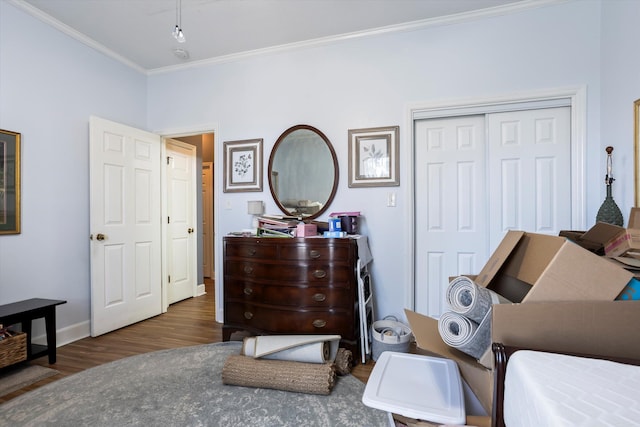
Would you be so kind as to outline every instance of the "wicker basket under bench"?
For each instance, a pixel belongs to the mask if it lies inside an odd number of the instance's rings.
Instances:
[[[27,350],[26,333],[20,332],[15,334],[17,335],[0,340],[0,369],[10,365],[24,361],[27,359]]]

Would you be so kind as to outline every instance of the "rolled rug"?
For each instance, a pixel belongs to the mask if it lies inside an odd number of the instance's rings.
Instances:
[[[479,324],[475,322],[463,315],[451,312],[446,312],[438,319],[438,330],[443,340],[446,344],[459,350],[479,360],[491,344],[491,310],[489,310]]]
[[[283,360],[312,363],[330,363],[334,361],[339,347],[340,335],[265,335],[265,336],[244,337],[241,354],[249,357],[279,360]]]
[[[353,356],[351,351],[347,349],[343,348],[339,348],[334,362],[336,374],[341,376],[350,374],[353,364]]]
[[[509,303],[510,301],[496,293],[483,287],[478,286],[474,281],[463,275],[452,280],[449,284],[446,291],[446,301],[452,311],[465,316],[479,324],[483,319],[493,304],[502,303]]]
[[[329,395],[334,385],[336,376],[333,364],[308,363],[287,361],[258,359],[241,355],[231,355],[226,359],[222,372],[222,378],[223,384],[258,388],[265,388],[312,394]]]

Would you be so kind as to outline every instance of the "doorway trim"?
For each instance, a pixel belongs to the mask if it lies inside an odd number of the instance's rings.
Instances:
[[[210,123],[191,127],[158,129],[151,131],[161,136],[162,140],[171,139],[195,135],[211,133],[215,135],[214,139],[214,154],[217,159],[217,145],[215,143],[218,139],[219,129],[219,125],[216,121]],[[222,290],[219,286],[222,280],[218,280],[219,270],[218,265],[219,261],[218,256],[214,256],[214,267],[215,277],[214,284],[215,306],[216,318],[218,313],[222,313],[222,309],[221,305],[222,299]],[[214,236],[218,236],[218,225],[217,220],[219,207],[214,198],[214,204],[213,208],[214,212]],[[162,259],[162,270],[163,278],[167,278],[166,255],[166,251],[163,246]],[[216,177],[215,173],[217,168],[214,168],[214,194],[218,194],[221,178]],[[162,306],[165,313],[168,307],[168,300],[163,297]],[[164,142],[162,144],[162,159],[166,158],[166,148]],[[164,177],[161,183],[163,195],[166,190],[166,183]],[[162,294],[166,297],[166,287],[163,279]],[[167,238],[164,233],[162,239]],[[217,245],[214,240],[214,247]],[[215,254],[219,251],[214,250]],[[166,218],[166,212],[163,212]]]
[[[524,109],[527,104],[565,102],[571,109],[571,200],[571,217],[572,229],[585,229],[586,219],[585,169],[586,163],[586,85],[562,88],[522,92],[493,97],[445,100],[415,104],[408,107],[407,116],[407,129],[410,129],[409,140],[405,145],[405,158],[409,159],[408,163],[406,180],[409,184],[410,206],[408,212],[407,235],[412,237],[407,240],[406,252],[413,255],[406,258],[406,269],[409,273],[409,279],[405,283],[405,306],[415,311],[415,289],[416,285],[415,262],[415,186],[415,122],[422,119],[452,117],[473,114],[485,114],[495,112],[512,111],[519,108]]]

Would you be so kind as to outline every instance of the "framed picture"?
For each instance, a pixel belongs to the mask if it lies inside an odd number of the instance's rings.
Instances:
[[[399,149],[398,145],[399,135],[399,126],[393,126],[363,129],[348,130],[349,146],[348,158],[349,166],[349,187],[364,187],[399,186]]]
[[[20,234],[20,146],[21,134],[0,129],[0,235],[5,234]]]
[[[224,181],[223,192],[261,192],[263,189],[262,164],[263,166],[263,139],[249,139],[251,140],[229,141],[224,142]]]
[[[640,208],[640,99],[636,99],[633,105],[633,139],[634,167],[634,177],[635,183],[634,187],[635,191],[635,206]]]

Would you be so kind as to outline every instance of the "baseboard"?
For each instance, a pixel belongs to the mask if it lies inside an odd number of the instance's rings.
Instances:
[[[90,336],[90,321],[88,320],[83,322],[60,329],[56,330],[56,348]],[[46,345],[46,335],[44,334],[32,337],[32,342],[41,345]]]
[[[204,283],[198,285],[196,291],[196,297],[201,296],[206,294],[205,288],[205,284]]]

